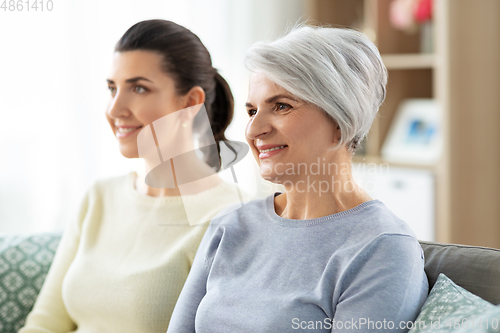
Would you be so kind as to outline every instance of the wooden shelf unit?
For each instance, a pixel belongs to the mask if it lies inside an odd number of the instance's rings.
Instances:
[[[381,56],[388,70],[421,69],[433,69],[435,64],[435,58],[433,54],[386,54]]]
[[[388,161],[384,160],[382,157],[373,155],[357,155],[353,157],[353,163],[369,163],[382,164],[386,164],[392,167],[405,168],[417,169],[422,170],[426,170],[435,173],[437,172],[436,167],[437,166],[421,164],[407,163],[403,163]]]
[[[392,0],[304,0],[308,22],[337,27],[351,27],[362,31],[372,39],[379,49],[389,72],[388,90],[386,100],[382,106],[362,149],[362,155],[355,155],[354,162],[367,163],[385,163],[380,155],[381,148],[394,118],[399,103],[407,98],[435,98],[443,111],[444,153],[437,165],[427,167],[409,164],[388,164],[394,166],[431,170],[436,180],[435,201],[435,239],[440,242],[486,246],[500,248],[500,132],[498,128],[500,124],[500,25],[500,1],[482,0],[436,0],[433,16],[433,53],[420,53],[420,33],[408,34],[392,27],[389,21],[389,10]]]

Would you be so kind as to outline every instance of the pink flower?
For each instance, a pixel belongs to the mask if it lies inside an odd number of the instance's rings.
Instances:
[[[393,0],[390,7],[390,20],[393,26],[401,30],[411,30],[415,25],[414,15],[414,11],[417,6],[417,2],[420,0]]]
[[[420,0],[418,3],[416,8],[414,17],[416,22],[421,23],[431,19],[432,18],[433,0]]]

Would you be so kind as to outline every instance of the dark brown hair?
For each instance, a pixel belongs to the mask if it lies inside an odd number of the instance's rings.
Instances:
[[[189,92],[192,87],[199,86],[205,91],[205,105],[211,126],[212,133],[200,133],[201,141],[205,141],[213,135],[217,144],[204,154],[205,162],[216,169],[220,169],[220,152],[219,141],[226,140],[224,132],[233,118],[234,108],[234,100],[228,84],[212,65],[210,54],[199,38],[188,29],[170,21],[157,19],[142,21],[129,28],[116,44],[114,52],[123,52],[137,50],[153,51],[159,53],[163,58],[162,68],[164,72],[171,75],[174,80],[178,94],[183,95]],[[201,118],[195,117],[193,127],[194,132],[199,128]]]

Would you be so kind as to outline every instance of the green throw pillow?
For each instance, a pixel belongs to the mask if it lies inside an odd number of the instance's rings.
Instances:
[[[15,333],[23,326],[27,315],[31,310],[42,286],[60,240],[61,235],[56,233],[41,234],[26,236],[0,236],[0,332],[5,333]]]
[[[491,332],[500,332],[500,307],[494,305],[486,301],[457,285],[445,275],[441,273],[438,278],[421,310],[421,311],[415,322],[413,328],[407,333],[454,332],[468,333]]]

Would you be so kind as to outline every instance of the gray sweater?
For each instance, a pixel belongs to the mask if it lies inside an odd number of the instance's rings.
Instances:
[[[310,220],[294,220],[282,218],[274,212],[274,195],[264,199],[254,201],[235,211],[212,220],[199,248],[190,273],[179,298],[170,322],[168,333],[196,332],[200,333],[287,332],[307,331],[312,332],[407,332],[407,322],[415,319],[427,296],[428,284],[424,269],[423,251],[410,228],[378,200],[369,201],[347,211]]]

